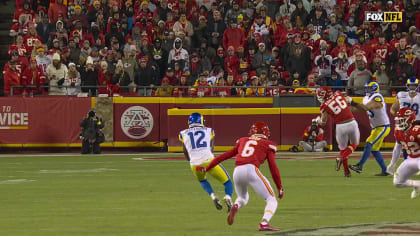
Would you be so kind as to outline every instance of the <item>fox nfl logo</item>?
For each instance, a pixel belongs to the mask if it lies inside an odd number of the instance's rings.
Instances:
[[[380,22],[391,23],[395,22],[400,23],[402,22],[402,12],[365,12],[365,22]]]

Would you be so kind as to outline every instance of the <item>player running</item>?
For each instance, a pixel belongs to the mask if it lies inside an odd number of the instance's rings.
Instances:
[[[192,113],[189,117],[188,124],[189,128],[181,131],[179,134],[179,139],[183,144],[183,149],[186,159],[190,161],[191,170],[194,174],[200,183],[202,188],[209,194],[215,205],[216,209],[221,210],[222,206],[220,200],[215,194],[211,186],[206,177],[206,173],[196,171],[196,166],[208,166],[214,156],[212,152],[214,143],[214,138],[215,134],[213,129],[205,126],[205,121],[203,116],[198,113]],[[231,198],[233,191],[233,185],[228,174],[222,165],[217,165],[208,173],[220,182],[224,184],[225,192],[224,200],[229,212],[232,207],[232,202]]]
[[[363,99],[363,103],[361,104],[355,102],[349,97],[347,97],[347,100],[352,106],[358,110],[367,112],[372,130],[370,136],[366,140],[364,151],[360,160],[357,164],[353,165],[349,165],[350,169],[361,174],[363,166],[369,157],[371,153],[372,153],[382,170],[381,172],[375,176],[386,176],[390,175],[386,172],[386,168],[387,168],[382,155],[379,151],[383,143],[384,138],[387,137],[390,132],[390,122],[387,114],[385,101],[383,97],[379,92],[379,86],[377,82],[372,81],[365,84],[365,91],[366,95]]]
[[[263,217],[259,227],[259,231],[278,231],[279,229],[271,227],[269,223],[277,208],[277,201],[275,197],[274,192],[267,178],[263,176],[259,169],[260,165],[267,159],[271,174],[278,190],[278,196],[281,200],[283,196],[283,190],[279,171],[276,165],[275,160],[276,144],[268,139],[270,134],[268,126],[263,122],[256,122],[251,127],[249,133],[251,137],[243,137],[238,140],[235,147],[231,150],[223,154],[218,156],[205,168],[201,166],[196,167],[198,171],[211,171],[221,162],[235,156],[236,160],[233,176],[237,198],[233,207],[230,212],[227,220],[229,225],[233,224],[235,215],[239,209],[247,204],[249,199],[248,186],[251,185],[255,192],[266,201],[266,205]]]
[[[336,170],[339,171],[342,164],[343,164],[344,174],[345,177],[351,177],[348,165],[348,156],[358,147],[360,136],[358,125],[350,109],[350,107],[343,95],[340,91],[333,92],[330,87],[322,87],[317,90],[317,97],[321,105],[320,109],[321,113],[321,117],[317,117],[318,124],[324,126],[330,116],[336,124],[336,138],[340,152],[340,157],[336,159]]]
[[[420,125],[420,111],[419,113],[420,105],[420,94],[418,93],[419,85],[419,80],[415,78],[409,78],[406,84],[408,91],[402,91],[398,92],[396,101],[393,104],[390,110],[390,113],[395,116],[399,109],[406,107],[413,109],[416,117],[416,123]],[[402,146],[397,141],[394,147],[391,161],[387,168],[387,173],[394,174],[398,160],[400,156],[402,150]],[[404,158],[405,160],[408,154],[404,151]]]
[[[394,132],[397,142],[402,145],[407,152],[408,156],[401,164],[396,171],[393,182],[395,187],[413,187],[413,190],[411,194],[411,199],[417,198],[420,194],[420,181],[409,179],[412,177],[420,170],[420,125],[417,125],[414,123],[416,118],[414,110],[408,107],[404,107],[399,110],[396,115],[395,120],[395,128]]]

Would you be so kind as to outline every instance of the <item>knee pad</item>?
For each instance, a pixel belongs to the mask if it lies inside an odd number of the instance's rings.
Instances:
[[[396,173],[394,175],[393,182],[394,186],[398,188],[404,187],[403,185],[403,181],[399,178],[398,177]]]

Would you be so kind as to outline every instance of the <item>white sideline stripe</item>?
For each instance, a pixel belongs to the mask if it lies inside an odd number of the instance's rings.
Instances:
[[[50,174],[51,173],[56,174],[65,173],[63,174],[72,173],[96,173],[110,171],[118,171],[119,169],[101,168],[97,168],[99,169],[94,169],[76,170],[41,170],[37,173],[45,174],[44,173]]]
[[[8,180],[0,181],[0,184],[16,184],[20,183],[33,182],[37,180],[20,179],[15,179],[13,180]]]

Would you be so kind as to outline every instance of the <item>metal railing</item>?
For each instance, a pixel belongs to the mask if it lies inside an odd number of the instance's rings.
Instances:
[[[252,97],[268,97],[286,95],[291,95],[298,96],[301,94],[294,94],[294,90],[297,88],[312,89],[314,92],[320,86],[312,87],[274,86],[210,86],[212,87],[206,86],[119,86],[123,92],[114,95],[108,86],[51,86],[47,85],[37,86],[29,85],[31,86],[24,86],[20,85],[18,86],[11,86],[10,96],[34,96],[30,91],[41,89],[45,91],[40,94],[35,94],[35,96],[54,96],[48,94],[47,89],[56,88],[61,89],[63,94],[59,94],[62,96],[77,96],[68,94],[68,89],[76,89],[80,90],[80,94],[86,96],[106,96],[106,94],[110,94],[116,96],[144,97],[153,96],[158,96],[150,93],[153,91],[155,92],[159,89],[172,89],[170,97],[229,97],[227,96],[236,97],[246,97],[246,89],[264,89],[264,94],[253,94]],[[238,93],[235,95],[229,95],[219,92],[225,89],[233,89]],[[332,89],[342,90],[345,94],[348,88],[344,86],[331,86]],[[406,89],[406,86],[390,86],[389,89]],[[278,93],[273,94],[269,94],[269,90],[277,90]],[[197,92],[197,90],[207,90],[207,92]],[[187,91],[187,94],[179,93],[179,91]],[[94,95],[91,91],[87,92],[85,91],[94,89]],[[103,89],[99,95],[98,92],[99,89]],[[286,93],[279,93],[279,91],[286,91]],[[107,93],[101,93],[105,90]]]

